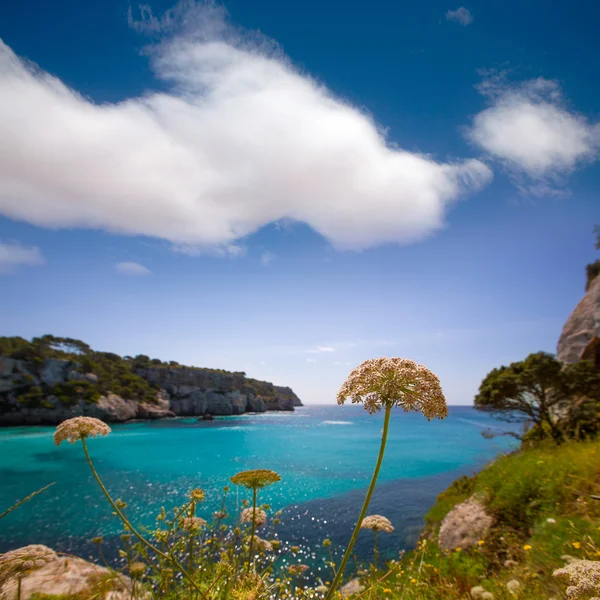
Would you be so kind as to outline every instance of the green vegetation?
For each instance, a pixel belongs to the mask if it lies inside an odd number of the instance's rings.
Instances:
[[[455,600],[468,598],[471,589],[479,585],[497,600],[546,600],[550,597],[564,598],[564,590],[552,575],[554,570],[564,566],[566,556],[576,559],[598,560],[600,556],[600,502],[592,497],[600,493],[600,441],[568,442],[558,446],[549,441],[537,447],[527,447],[498,459],[473,478],[464,477],[456,481],[441,495],[426,516],[427,528],[416,549],[397,561],[392,561],[386,570],[369,569],[360,581],[366,590],[387,574],[386,578],[372,589],[372,597],[396,600]],[[458,548],[452,551],[442,551],[437,543],[437,534],[443,518],[453,507],[474,494],[483,502],[496,521],[489,532],[474,548]],[[515,579],[519,585],[511,584],[507,589],[507,583]]]
[[[528,434],[529,439],[543,439],[550,436],[558,443],[566,437],[579,437],[595,433],[600,427],[600,373],[591,362],[583,361],[574,365],[564,366],[549,353],[539,352],[530,355],[524,360],[494,369],[485,377],[475,398],[475,407],[493,413],[507,422],[523,422],[533,429]]]
[[[31,373],[19,376],[22,387],[19,391],[18,401],[25,406],[51,408],[55,406],[47,399],[54,396],[61,405],[69,406],[83,400],[92,404],[108,392],[139,402],[155,402],[158,388],[145,380],[134,372],[135,364],[113,353],[94,351],[82,341],[47,335],[28,341],[20,337],[0,337],[0,356],[25,361]],[[40,373],[47,359],[54,359],[70,361],[72,369],[85,375],[92,373],[95,377],[47,385],[39,381]]]
[[[600,274],[600,259],[594,262],[587,265],[586,268],[586,285],[585,289],[588,290],[590,286],[592,281]],[[596,225],[594,228],[594,233],[596,237],[595,246],[597,250],[600,250],[600,226]]]

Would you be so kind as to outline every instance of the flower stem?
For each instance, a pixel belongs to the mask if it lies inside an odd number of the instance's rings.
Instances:
[[[351,538],[343,558],[336,575],[324,600],[328,600],[332,599],[336,589],[340,583],[342,577],[347,563],[350,557],[361,527],[362,522],[366,515],[379,473],[383,459],[388,433],[391,410],[391,406],[385,407],[385,414],[383,430],[378,459],[376,465],[367,494],[364,501],[362,508]]]
[[[117,506],[110,495],[108,491],[102,482],[93,464],[86,445],[85,437],[82,437],[81,440],[86,458],[94,477],[113,509],[126,526],[139,540],[143,544],[163,558],[173,563],[190,582],[198,593],[202,593],[202,591],[190,575],[174,556],[166,554],[157,548],[143,537],[133,526],[127,518]]]
[[[374,567],[377,568],[378,556],[378,531],[374,529]]]
[[[253,487],[253,504],[252,523],[251,534],[248,553],[248,571],[250,570],[251,564],[252,550],[255,533],[256,527],[256,515],[257,493],[257,489]]]

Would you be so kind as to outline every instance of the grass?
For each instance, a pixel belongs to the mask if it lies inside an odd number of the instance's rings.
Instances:
[[[499,458],[473,478],[462,477],[441,494],[426,516],[426,529],[417,549],[391,565],[391,574],[363,597],[368,599],[415,600],[467,599],[472,586],[481,586],[498,600],[547,600],[551,597],[564,598],[564,591],[552,576],[554,570],[565,565],[565,556],[577,559],[600,560],[600,501],[590,498],[600,493],[600,441],[570,443],[558,447],[552,444],[521,450]],[[445,515],[457,504],[474,494],[479,496],[496,520],[490,534],[474,548],[443,552],[437,544],[437,532]],[[366,591],[385,574],[384,570],[371,569],[360,580]],[[509,593],[506,583],[516,579],[520,587],[513,593]]]

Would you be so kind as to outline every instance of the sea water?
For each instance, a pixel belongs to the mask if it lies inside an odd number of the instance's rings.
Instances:
[[[207,497],[197,514],[210,520],[211,514],[221,508],[223,486],[230,485],[226,509],[235,516],[248,493],[230,484],[229,477],[242,470],[261,468],[276,470],[283,480],[261,492],[259,502],[283,511],[277,534],[283,540],[317,550],[325,537],[340,546],[348,542],[377,458],[383,422],[383,414],[369,415],[362,406],[328,406],[305,406],[292,413],[270,413],[218,418],[211,422],[188,418],[115,425],[109,437],[88,440],[88,448],[99,474],[115,499],[120,498],[128,503],[127,513],[135,524],[152,526],[162,506],[168,509],[185,502],[190,489],[201,487]],[[42,543],[61,551],[87,556],[94,554],[91,538],[105,535],[109,556],[116,547],[121,526],[91,475],[80,444],[54,446],[51,427],[0,428],[0,512],[42,486],[55,481],[55,485],[0,521],[0,552],[26,544]],[[380,534],[382,553],[389,556],[414,546],[426,512],[440,493],[459,475],[473,473],[500,453],[510,449],[508,438],[483,439],[484,429],[503,430],[496,420],[470,407],[451,407],[448,419],[429,422],[420,414],[394,409],[384,461],[369,513],[386,515],[396,527],[393,534]],[[371,532],[362,532],[355,551],[359,557],[368,558],[372,548]]]

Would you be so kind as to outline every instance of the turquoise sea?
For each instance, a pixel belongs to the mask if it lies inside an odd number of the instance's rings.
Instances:
[[[318,551],[320,542],[328,536],[336,544],[345,544],[349,537],[371,475],[378,450],[383,419],[381,414],[370,416],[361,406],[308,406],[291,413],[268,413],[219,418],[212,422],[182,419],[116,425],[109,437],[90,440],[89,448],[97,469],[112,494],[128,502],[128,513],[134,522],[151,526],[162,505],[168,508],[183,503],[190,489],[201,486],[208,496],[199,514],[208,518],[220,505],[222,488],[236,472],[256,468],[276,469],[283,481],[264,491],[258,501],[271,503],[273,510],[283,509],[282,522],[277,531],[280,538]],[[47,491],[0,521],[0,551],[31,543],[44,543],[58,550],[95,557],[91,537],[106,536],[109,557],[122,530],[89,472],[80,444],[54,447],[51,427],[22,428],[0,428],[0,511],[49,482],[57,483]],[[502,424],[470,407],[452,407],[447,420],[429,422],[421,415],[396,409],[392,417],[389,440],[378,486],[369,512],[386,515],[395,525],[395,533],[381,536],[382,551],[389,556],[414,545],[425,514],[439,493],[460,474],[470,474],[511,446],[507,438],[484,439],[481,434],[485,428],[502,428]],[[367,558],[372,547],[371,537],[364,531],[357,546],[357,555]],[[227,506],[233,515],[245,493],[232,486]]]

